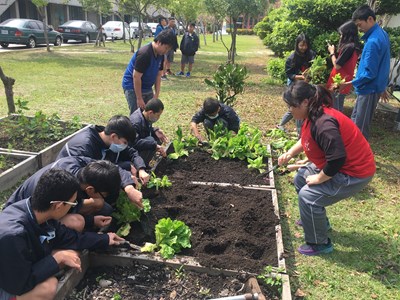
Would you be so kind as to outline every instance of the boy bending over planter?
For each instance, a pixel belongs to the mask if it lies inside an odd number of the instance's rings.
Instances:
[[[84,229],[100,228],[109,225],[111,221],[110,215],[113,211],[112,205],[118,197],[120,189],[127,189],[132,188],[134,183],[129,172],[120,168],[108,161],[101,160],[97,161],[87,157],[78,157],[66,157],[44,167],[27,179],[11,196],[6,203],[5,207],[22,200],[31,197],[38,182],[41,177],[46,171],[56,168],[64,170],[70,173],[77,178],[80,186],[77,197],[78,205],[71,208],[68,214],[59,220],[61,223],[70,228],[80,232]]]
[[[131,146],[137,150],[147,165],[154,156],[156,152],[160,153],[164,158],[166,155],[166,150],[161,144],[169,142],[163,131],[159,128],[153,127],[153,123],[157,122],[164,110],[164,106],[161,100],[157,99],[151,99],[146,105],[144,111],[139,108],[130,115],[130,120],[134,127],[136,132],[136,137],[135,141]]]
[[[195,114],[192,118],[190,126],[192,131],[194,135],[200,142],[204,142],[205,140],[199,131],[198,126],[199,123],[203,123],[206,131],[213,130],[214,126],[218,123],[222,124],[230,131],[237,133],[239,129],[240,124],[240,120],[238,116],[235,111],[231,107],[220,102],[213,98],[206,98],[203,104],[203,108]]]
[[[65,144],[58,155],[57,159],[70,156],[83,156],[98,160],[108,160],[127,170],[131,171],[133,177],[137,175],[143,184],[147,184],[150,176],[145,170],[146,166],[143,160],[139,155],[137,150],[129,146],[128,143],[134,143],[136,135],[135,130],[128,117],[120,115],[116,115],[111,118],[106,126],[100,126],[94,125],[84,130],[75,136]],[[134,204],[141,208],[143,207],[142,202],[142,193],[134,188],[127,192],[130,199]],[[138,175],[136,173],[138,169]]]
[[[77,191],[79,190],[79,183],[73,175],[63,170],[51,169],[41,177],[31,197],[10,205],[0,213],[0,299],[53,299],[56,293],[58,281],[54,275],[65,266],[81,270],[81,263],[77,250],[89,249],[89,250],[106,248],[110,245],[117,245],[124,240],[113,233],[102,234],[90,233],[81,234],[62,225],[58,220],[67,214],[71,206],[76,206]]]

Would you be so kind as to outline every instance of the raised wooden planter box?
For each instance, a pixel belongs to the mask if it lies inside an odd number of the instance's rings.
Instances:
[[[29,155],[36,155],[38,160],[38,164],[39,168],[41,168],[53,162],[62,148],[71,138],[85,129],[91,125],[86,124],[82,124],[83,127],[79,130],[69,135],[38,152],[29,151],[20,149],[13,149],[14,153],[15,152],[21,153]],[[0,121],[7,118],[14,118],[19,116],[17,115],[12,115],[0,119]],[[1,148],[0,146],[0,151],[6,151],[9,149]]]
[[[2,151],[0,148],[0,154],[5,156],[18,158],[23,160],[0,174],[0,192],[10,188],[14,186],[24,177],[31,175],[39,169],[39,165],[38,156],[34,153],[28,154],[30,153],[23,153],[15,151],[10,152],[8,151]]]

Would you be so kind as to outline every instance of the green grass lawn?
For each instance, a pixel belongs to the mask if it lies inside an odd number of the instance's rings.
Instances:
[[[400,208],[400,134],[391,130],[395,116],[378,112],[372,125],[371,145],[376,156],[377,172],[371,184],[362,192],[327,209],[333,229],[331,235],[336,250],[331,254],[319,257],[305,257],[298,254],[296,249],[303,242],[302,231],[293,224],[299,216],[296,196],[292,183],[293,174],[277,176],[282,223],[284,230],[284,241],[288,256],[286,260],[291,278],[292,294],[306,294],[305,299],[400,299],[400,226],[399,222]],[[83,122],[103,124],[114,114],[128,114],[128,107],[121,88],[122,75],[132,55],[129,44],[118,41],[106,44],[106,48],[95,48],[91,45],[84,45],[56,48],[50,54],[44,51],[32,51],[0,53],[0,64],[5,74],[16,79],[14,89],[15,97],[29,101],[30,113],[41,110],[47,113],[58,113],[64,120],[78,114]],[[195,66],[190,79],[170,76],[171,80],[162,83],[161,96],[166,108],[158,124],[171,136],[178,125],[188,130],[191,117],[205,98],[216,94],[204,84],[204,78],[210,78],[219,64],[226,61],[227,54],[221,42],[213,43],[209,35],[205,46],[201,36],[201,48],[196,56]],[[244,94],[239,96],[235,107],[242,120],[258,127],[264,131],[274,127],[279,121],[286,107],[280,98],[285,87],[266,84],[264,67],[271,54],[256,36],[238,36],[238,63],[246,65],[250,72]],[[0,116],[6,115],[7,111],[4,89],[0,89]],[[173,72],[179,71],[180,53],[172,67]],[[345,103],[347,115],[351,112],[353,102],[349,100]],[[1,195],[3,202],[11,190]],[[229,45],[230,37],[224,37],[224,41]],[[293,122],[290,129],[295,130]]]

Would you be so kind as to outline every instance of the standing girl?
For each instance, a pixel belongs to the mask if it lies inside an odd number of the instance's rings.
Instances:
[[[361,52],[361,48],[358,35],[358,29],[354,22],[348,21],[339,27],[338,31],[340,35],[340,38],[338,48],[338,55],[335,54],[335,45],[329,45],[328,49],[332,61],[333,67],[326,86],[330,89],[335,88],[333,85],[333,78],[336,74],[340,74],[342,79],[345,79],[344,83],[352,81],[354,74],[354,70],[359,56]],[[350,92],[352,85],[350,84],[341,90],[334,93],[335,96],[333,104],[334,108],[342,112],[343,110],[345,96]]]
[[[288,85],[297,80],[306,80],[302,73],[311,66],[311,62],[315,56],[315,52],[310,49],[310,41],[304,33],[302,33],[296,38],[295,45],[295,49],[287,59],[285,66],[285,71],[287,78],[288,76],[287,85]],[[280,129],[284,130],[283,126],[287,123],[293,118],[292,114],[289,111],[284,114],[281,121],[277,127]],[[301,124],[301,120],[296,120],[296,125],[298,133],[300,133]]]

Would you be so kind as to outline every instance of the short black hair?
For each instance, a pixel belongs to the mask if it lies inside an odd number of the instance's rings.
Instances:
[[[204,100],[203,107],[205,114],[210,115],[211,115],[217,112],[220,106],[220,101],[219,103],[216,99],[209,97]]]
[[[110,119],[105,128],[104,131],[106,135],[110,135],[113,133],[117,134],[119,138],[123,138],[127,139],[128,143],[132,143],[134,142],[136,137],[136,133],[135,129],[130,121],[128,117],[120,115],[115,115]]]
[[[361,6],[354,11],[352,15],[352,20],[354,21],[358,20],[365,21],[371,16],[376,22],[376,17],[375,13],[371,8],[369,5],[366,4]]]
[[[164,106],[161,100],[159,99],[151,99],[150,102],[149,100],[145,106],[145,111],[154,111],[152,112],[157,113],[164,110]]]
[[[164,45],[170,45],[171,47],[175,46],[176,42],[176,36],[173,30],[171,29],[164,29],[154,38],[154,42],[159,42]]]
[[[110,195],[114,195],[119,193],[121,186],[121,178],[118,167],[110,161],[104,160],[92,161],[78,172],[77,177],[81,184],[87,184],[94,187],[96,192],[104,192]]]
[[[164,17],[160,17],[159,20],[159,24],[161,25],[162,20],[166,20],[164,21],[168,20]]]
[[[169,17],[168,20],[175,20],[175,17]]]
[[[49,210],[51,200],[52,201],[69,201],[71,198],[80,188],[78,181],[72,174],[62,169],[52,168],[44,173],[40,178],[35,188],[31,198],[31,204],[33,209],[42,212]]]
[[[189,26],[196,27],[196,25],[193,21],[192,23],[189,23]]]

